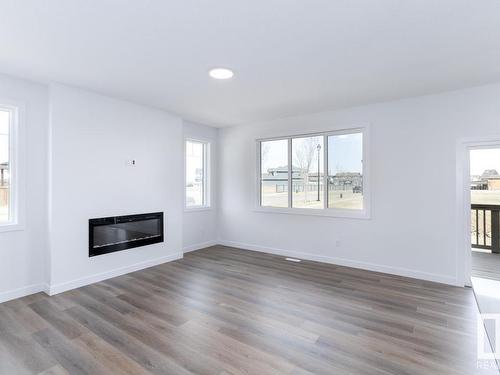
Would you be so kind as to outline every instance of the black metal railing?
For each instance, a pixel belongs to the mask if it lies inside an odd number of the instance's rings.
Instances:
[[[471,204],[471,243],[473,248],[488,249],[495,253],[500,253],[500,205],[476,204]]]

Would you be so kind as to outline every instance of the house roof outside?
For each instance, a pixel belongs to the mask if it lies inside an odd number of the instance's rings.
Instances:
[[[500,175],[496,169],[487,169],[482,173],[481,177],[484,178],[496,178],[500,177]]]

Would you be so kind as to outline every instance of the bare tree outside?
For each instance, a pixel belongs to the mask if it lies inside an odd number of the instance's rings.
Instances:
[[[349,134],[329,135],[316,135],[268,140],[260,142],[260,206],[279,207],[287,207],[315,209],[333,208],[359,210],[363,209],[363,137],[361,132],[354,132]],[[328,158],[328,174],[325,174],[325,158]]]
[[[269,153],[271,146],[271,144],[267,142],[262,142],[260,143],[261,147],[261,160],[262,164],[265,164],[268,160]]]
[[[312,163],[313,159],[318,144],[323,142],[320,137],[310,137],[308,138],[304,138],[296,139],[301,142],[296,142],[296,145],[293,149],[293,160],[295,165],[299,167],[303,171],[309,171]]]
[[[300,186],[297,182],[294,186],[294,193],[299,194],[300,190],[303,192],[302,197],[303,204],[307,204],[311,199],[311,197],[315,197],[317,193],[310,191],[311,187],[310,175],[316,171],[312,170],[314,166],[318,167],[318,157],[321,165],[322,153],[318,153],[318,144],[322,149],[323,145],[323,137],[319,136],[315,137],[295,138],[292,142],[293,167],[298,169],[296,172],[299,178]]]

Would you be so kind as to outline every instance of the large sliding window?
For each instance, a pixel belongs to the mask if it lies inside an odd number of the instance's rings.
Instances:
[[[192,140],[186,140],[185,145],[185,202],[186,208],[207,208],[210,206],[209,183],[209,153],[210,145],[208,142]]]
[[[367,183],[366,178],[367,168],[364,162],[366,151],[366,127],[347,130],[260,140],[258,141],[259,159],[259,200],[261,208],[283,209],[287,212],[308,212],[336,216],[337,214],[355,217],[368,217]]]

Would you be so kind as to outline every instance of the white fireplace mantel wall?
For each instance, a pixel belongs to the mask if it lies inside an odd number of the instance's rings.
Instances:
[[[26,218],[23,230],[0,233],[0,302],[41,291],[53,294],[108,278],[183,257],[183,235],[192,247],[197,238],[191,231],[184,233],[183,180],[183,157],[184,126],[192,137],[212,137],[214,154],[216,150],[216,129],[202,125],[184,124],[181,118],[163,111],[59,84],[43,85],[12,77],[0,75],[0,99],[23,103],[25,107],[24,171],[26,175]],[[165,212],[165,243],[88,258],[88,218],[150,212]],[[190,218],[206,229],[201,240],[206,243],[215,243],[216,235],[215,205],[209,213],[191,214]],[[127,162],[132,159],[138,161],[134,167]]]

